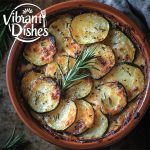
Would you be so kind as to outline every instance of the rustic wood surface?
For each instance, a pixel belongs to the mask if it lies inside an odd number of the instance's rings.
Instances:
[[[6,85],[5,70],[6,72],[6,64],[8,53],[7,51],[4,58],[0,64],[0,115],[0,145],[5,142],[7,138],[11,133],[14,127],[15,124],[16,128],[16,132],[19,134],[25,133],[25,138],[30,142],[22,149],[29,150],[63,150],[63,148],[58,147],[45,141],[32,133],[21,121],[18,117],[13,108],[9,97]],[[127,136],[116,144],[110,147],[104,149],[107,150],[150,150],[150,112],[147,112],[145,116],[136,128]],[[56,3],[63,1],[64,0],[35,0],[37,1],[31,0],[21,0],[20,3],[29,2],[36,4],[42,8],[45,8]]]

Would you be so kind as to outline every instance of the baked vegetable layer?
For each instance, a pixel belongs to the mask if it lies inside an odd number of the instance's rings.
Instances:
[[[48,36],[48,37],[41,38],[37,41],[34,42],[27,45],[23,53],[23,55],[27,61],[28,60],[31,63],[36,65],[39,66],[44,65],[53,61],[53,57],[56,52],[56,49],[54,39],[52,36]]]
[[[19,81],[21,77],[21,93],[25,101],[29,106],[29,113],[51,133],[62,139],[86,143],[97,141],[99,142],[109,135],[114,134],[121,129],[130,121],[132,117],[139,117],[138,111],[136,115],[136,111],[143,96],[146,83],[146,77],[147,71],[146,60],[142,49],[138,43],[134,41],[133,35],[120,26],[113,17],[110,17],[106,14],[76,10],[77,11],[54,16],[49,20],[49,36],[41,38],[35,42],[29,43],[24,48],[23,54],[18,60],[18,64],[16,69]]]
[[[47,125],[48,126],[53,129],[55,130],[62,131],[68,128],[75,120],[77,112],[77,109],[75,103],[72,101],[68,101],[65,99],[61,99],[60,103],[57,108],[50,112],[44,115],[44,120]]]
[[[92,124],[93,126],[94,120],[94,111],[92,106],[87,102],[83,100],[76,100],[75,103],[77,107],[77,116],[74,123],[65,131],[67,132],[74,135],[77,135],[82,133],[88,129],[91,128]]]
[[[109,29],[109,24],[107,20],[99,15],[95,13],[83,13],[85,14],[78,15],[73,18],[71,25],[71,30],[73,38],[80,44],[88,44],[97,42],[102,41],[105,39],[108,33]]]
[[[71,35],[70,29],[70,25],[72,20],[72,16],[68,14],[63,15],[59,16],[56,20],[51,23],[49,27],[49,32],[53,35],[54,35],[56,40],[56,44],[58,51],[65,51],[69,54],[68,55],[75,57],[80,53],[81,49],[80,45],[75,42]]]

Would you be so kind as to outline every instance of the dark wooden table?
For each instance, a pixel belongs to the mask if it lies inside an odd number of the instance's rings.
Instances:
[[[0,64],[0,94],[2,98],[0,100],[0,145],[5,142],[6,138],[10,135],[14,127],[15,124],[16,128],[16,132],[19,134],[25,133],[25,137],[30,143],[23,149],[28,150],[63,150],[63,148],[58,147],[52,144],[48,143],[42,139],[33,134],[20,120],[14,110],[10,101],[6,85],[6,80],[5,76],[6,64],[8,54],[7,52],[4,58]],[[144,117],[136,128],[127,136],[116,144],[114,144],[114,145],[104,149],[105,150],[150,150],[150,111],[147,111],[146,115]],[[35,0],[37,1],[31,0],[21,0],[20,3],[28,2],[36,4],[42,8],[45,8],[53,4],[63,1],[64,0]]]

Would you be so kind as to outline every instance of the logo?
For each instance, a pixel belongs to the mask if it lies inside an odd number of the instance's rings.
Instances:
[[[8,18],[7,19],[5,14],[4,13],[3,17],[5,25],[7,25],[9,28],[10,32],[11,32],[13,37],[14,37],[18,40],[24,42],[33,42],[37,40],[42,36],[48,36],[48,28],[46,28],[46,12],[45,10],[41,10],[41,8],[33,4],[29,3],[25,3],[20,5],[19,5],[13,9]],[[34,15],[34,12],[38,12],[40,11],[39,15]]]

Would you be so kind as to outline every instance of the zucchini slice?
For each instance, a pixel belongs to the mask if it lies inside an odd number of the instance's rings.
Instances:
[[[85,132],[82,134],[80,136],[81,139],[86,139],[99,138],[103,136],[106,131],[108,127],[108,120],[106,116],[102,114],[100,110],[98,108],[96,111],[95,109],[95,114],[93,126]]]
[[[30,107],[35,111],[41,113],[47,112],[52,110],[56,108],[59,103],[60,95],[60,90],[59,88],[54,81],[50,78],[42,77],[44,78],[38,78],[34,84],[32,88],[31,94],[30,95],[27,100]]]
[[[129,38],[122,32],[118,30],[115,30],[115,29],[111,31],[110,32],[104,42],[105,44],[110,46],[113,50],[116,57],[116,61],[117,63],[124,62],[132,62],[134,58],[135,54],[135,48],[133,44]]]
[[[93,126],[94,120],[94,111],[92,106],[87,102],[83,100],[77,100],[75,101],[77,108],[77,116],[74,123],[65,131],[67,132],[74,135],[77,135],[82,133],[88,129],[91,128],[92,124]]]
[[[42,78],[43,76],[43,74],[38,73],[31,71],[29,72],[22,78],[21,83],[21,87],[22,93],[25,99],[28,99],[29,95],[30,96],[32,88],[34,84],[38,78]]]
[[[122,111],[126,105],[127,103],[127,97],[124,87],[118,82],[109,82],[111,83],[106,83],[102,85],[98,88],[100,93],[100,97],[99,97],[101,102],[101,106],[100,104],[101,110],[104,114],[115,115]]]
[[[80,44],[88,44],[97,42],[102,41],[105,39],[108,34],[109,28],[109,24],[107,20],[99,15],[95,13],[86,13],[79,15],[75,17],[72,21],[71,26],[72,35],[75,40]]]
[[[59,53],[59,55],[58,53],[54,59],[54,61],[46,66],[45,71],[45,75],[48,76],[52,77],[53,78],[59,78],[61,74],[60,70],[58,66],[59,63],[59,67],[60,66],[63,73],[64,74],[66,74],[68,70],[72,68],[74,65],[76,60],[73,58],[68,56],[67,53]]]
[[[137,56],[134,61],[134,64],[138,65],[140,67],[144,67],[145,65],[145,60],[141,52],[138,52]]]
[[[73,86],[68,89],[67,90],[65,94],[65,96],[69,99],[73,99],[71,100],[76,99],[80,99],[87,96],[90,92],[92,88],[92,86],[93,84],[91,79],[89,78],[83,78],[85,79],[81,79],[79,80],[74,82]]]
[[[144,83],[145,83],[144,79],[144,75],[141,70],[137,67],[133,66],[129,64],[120,64],[116,66],[111,70],[111,72],[104,77],[101,81],[102,83],[118,81],[119,82],[125,87],[127,93],[128,99],[128,101],[130,101],[132,100],[144,90]]]
[[[51,23],[49,27],[49,31],[51,34],[55,36],[57,48],[60,51],[66,51],[70,56],[75,57],[80,53],[81,49],[80,45],[77,44],[73,39],[71,35],[70,28],[70,24],[72,20],[72,16],[68,14],[63,15],[59,16],[56,20]]]
[[[99,79],[100,78],[110,71],[110,70],[115,64],[115,57],[111,48],[110,47],[103,44],[97,43],[98,44],[94,44],[88,47],[88,49],[94,49],[95,51],[95,56],[96,58],[91,60],[91,62],[94,62],[94,66],[98,69],[90,69],[92,77],[95,79]]]
[[[44,120],[47,125],[48,126],[53,129],[55,130],[62,131],[66,129],[70,126],[72,125],[75,120],[77,112],[77,108],[74,102],[73,101],[69,101],[62,99],[60,102],[60,103],[57,108],[50,112],[44,115]]]
[[[29,61],[29,62],[38,66],[44,65],[53,61],[53,57],[56,52],[56,49],[53,37],[51,36],[50,36],[43,38],[43,37],[39,39],[39,40],[29,44],[25,47],[25,49],[23,53],[24,58]]]

